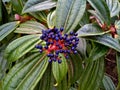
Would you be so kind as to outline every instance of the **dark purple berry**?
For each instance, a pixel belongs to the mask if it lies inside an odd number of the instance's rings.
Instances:
[[[58,63],[62,63],[62,60],[58,60]]]

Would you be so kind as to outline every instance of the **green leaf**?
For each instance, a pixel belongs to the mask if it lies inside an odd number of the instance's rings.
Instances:
[[[120,45],[118,41],[119,40],[117,40],[113,38],[107,34],[101,36],[97,36],[85,37],[87,39],[98,43],[104,45],[117,51],[120,52]]]
[[[0,81],[3,79],[6,73],[7,67],[8,69],[8,64],[5,58],[4,57],[4,51],[6,47],[6,45],[2,45],[0,48]]]
[[[102,82],[104,86],[105,90],[115,90],[115,86],[113,82],[112,81],[108,76],[104,75],[103,81]]]
[[[34,46],[41,42],[39,39],[39,35],[26,35],[28,36],[24,36],[15,40],[8,45],[5,51],[5,57],[6,57],[8,61],[13,62],[11,61],[16,61],[17,60],[27,53],[34,48],[36,47]]]
[[[120,88],[120,53],[117,53],[116,59],[117,61],[117,66],[118,78],[119,84],[118,82],[117,90],[119,90]]]
[[[95,44],[89,55],[89,59],[88,57],[89,61],[94,61],[100,58],[101,57],[106,56],[104,55],[108,52],[109,48],[105,46],[99,44]]]
[[[5,78],[3,85],[4,90],[33,90],[42,77],[48,65],[47,57],[46,59],[45,56],[47,55],[41,55],[38,53],[36,53],[25,59],[21,62],[15,65],[10,71]]]
[[[23,0],[11,0],[12,5],[15,10],[17,13],[21,14],[23,7]]]
[[[99,87],[101,83],[103,77],[104,71],[104,60],[105,59],[101,58],[100,59],[94,62],[92,62],[88,63],[80,78],[79,89],[77,90],[98,90]]]
[[[86,0],[58,0],[56,11],[56,21],[55,26],[59,28],[62,27],[64,27],[65,30],[64,31],[65,33],[75,29],[75,28],[79,23],[84,14],[86,6]]]
[[[17,22],[9,22],[11,23],[4,24],[0,26],[0,41],[1,41],[8,35],[13,31],[14,31],[16,27],[17,27],[19,23]]]
[[[117,34],[120,35],[120,19],[119,21],[115,21],[115,27],[117,31]]]
[[[47,22],[47,13],[44,11],[40,11],[38,12],[34,12],[28,13],[31,15],[35,18],[42,22],[43,24]]]
[[[79,51],[83,58],[87,57],[86,56],[86,52],[87,46],[86,40],[83,38],[79,38],[79,42],[76,49]]]
[[[102,35],[109,32],[110,31],[103,32],[103,30],[96,24],[87,24],[85,25],[77,31],[78,35],[78,37],[82,37],[91,36]]]
[[[83,60],[79,54],[75,54],[77,55],[70,55],[70,58],[68,62],[69,67],[68,72],[68,76],[70,80],[70,84],[72,84],[76,82],[78,80],[79,80],[80,77],[82,73],[83,69],[82,62]]]
[[[50,12],[47,17],[47,23],[49,28],[54,28],[55,24],[55,19],[56,11],[52,11],[54,12]]]
[[[47,29],[44,25],[35,21],[27,21],[27,22],[20,24],[21,25],[17,28],[16,29],[14,32],[17,33],[30,34],[40,34],[42,30],[43,30]]]
[[[59,85],[55,88],[58,90],[69,90],[68,87],[69,89],[68,84],[68,82],[67,77],[64,77],[62,81],[61,80],[61,84],[60,82]]]
[[[95,10],[104,20],[104,23],[105,21],[107,25],[110,25],[110,13],[109,8],[108,8],[106,3],[105,0],[88,0],[88,1],[90,4]]]
[[[80,26],[84,26],[84,25],[89,23],[90,22],[89,17],[89,15],[87,11],[85,12],[84,13],[84,14],[80,22]]]
[[[119,15],[120,10],[119,7],[120,9],[120,4],[118,0],[106,0],[106,2],[110,11],[110,16],[113,17]]]
[[[57,62],[53,62],[52,65],[52,71],[55,78],[57,82],[56,85],[58,85],[63,79],[67,73],[68,68],[66,60],[64,56],[62,54],[61,57],[62,63],[60,64]]]
[[[48,9],[50,9],[56,6],[56,2],[55,2],[51,0],[28,0],[28,1],[25,5],[22,12],[24,13],[33,12],[40,11]]]
[[[34,89],[37,90],[53,90],[54,80],[54,78],[52,72],[52,66],[51,68],[52,64],[49,64],[48,67],[43,76],[41,79],[40,83],[38,85],[38,89]]]

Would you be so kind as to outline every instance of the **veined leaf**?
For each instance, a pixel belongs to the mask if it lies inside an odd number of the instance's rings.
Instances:
[[[103,32],[101,28],[96,24],[87,24],[85,25],[77,31],[78,35],[78,37],[82,37],[91,36],[102,35],[108,33],[110,31]]]
[[[69,90],[68,87],[69,89],[67,76],[65,77],[64,77],[62,81],[61,80],[61,84],[60,82],[59,85],[55,88],[58,90]]]
[[[117,34],[120,35],[120,19],[119,21],[115,21],[115,27],[117,31]]]
[[[28,1],[25,5],[22,12],[24,13],[33,12],[40,11],[48,9],[50,9],[56,6],[56,2],[55,2],[51,0],[28,0]]]
[[[84,25],[89,23],[90,22],[88,12],[86,12],[88,11],[84,12],[84,14],[81,20],[80,21],[80,26],[84,26]]]
[[[47,57],[45,58],[46,55],[40,55],[39,53],[35,53],[37,54],[34,54],[27,58],[21,62],[15,65],[7,75],[5,78],[3,85],[4,90],[34,90],[35,87],[39,81],[42,77],[48,65]]]
[[[57,28],[64,27],[65,31],[64,29],[65,34],[66,32],[70,32],[70,31],[75,29],[75,28],[79,23],[84,14],[86,6],[86,0],[58,0],[56,12],[56,21],[55,25]]]
[[[99,15],[104,19],[104,23],[105,21],[107,25],[110,25],[110,13],[109,8],[108,8],[106,3],[105,0],[88,0],[88,1],[95,10],[98,14],[99,12]]]
[[[98,90],[99,87],[101,83],[103,77],[104,71],[104,60],[105,59],[101,58],[100,59],[94,62],[92,62],[88,63],[85,69],[80,78],[79,89],[77,90]]]
[[[8,65],[7,61],[4,57],[4,51],[6,47],[7,46],[3,45],[0,47],[0,81],[2,81],[3,77],[4,77],[6,72],[5,72],[8,67]]]
[[[52,71],[52,64],[49,64],[47,69],[46,70],[46,71],[41,79],[40,83],[38,84],[38,88],[34,90],[53,90],[54,80],[53,74]]]
[[[21,25],[17,28],[16,29],[14,32],[17,33],[30,34],[40,34],[42,30],[43,30],[47,29],[44,25],[35,21],[27,21],[27,22],[20,24]]]
[[[108,76],[104,75],[103,82],[102,80],[105,90],[115,90],[115,86],[113,82],[112,81]]]
[[[106,56],[104,55],[108,52],[109,48],[105,46],[99,44],[95,44],[95,45],[91,51],[89,55],[89,59],[88,57],[89,61],[94,61],[100,58],[101,57]]]
[[[28,36],[24,36],[15,40],[8,45],[5,51],[5,57],[6,57],[8,61],[13,62],[11,61],[16,61],[17,60],[27,53],[34,48],[35,48],[35,45],[41,42],[39,39],[39,35],[26,35]]]
[[[118,40],[115,39],[110,36],[111,35],[105,34],[106,35],[98,36],[84,37],[87,39],[101,44],[113,49],[119,52],[120,52],[120,45],[118,41]]]
[[[68,76],[70,80],[70,84],[72,84],[76,82],[78,80],[79,80],[80,77],[82,73],[83,69],[82,63],[82,59],[80,55],[78,54],[74,55],[70,55],[70,58],[68,62],[69,67],[68,72]]]
[[[9,22],[11,23],[4,24],[0,26],[0,41],[1,41],[8,35],[13,31],[14,31],[17,26],[18,26],[19,22]]]
[[[118,0],[106,0],[106,2],[110,11],[111,18],[112,17],[119,15],[120,10],[119,7],[120,9],[120,4]]]
[[[84,57],[85,58],[86,57],[86,53],[87,45],[86,40],[83,38],[79,38],[79,42],[76,49],[79,51],[83,58]]]
[[[40,12],[34,12],[28,13],[31,15],[43,23],[43,24],[47,22],[47,13],[43,11],[38,11]]]
[[[54,28],[55,24],[55,17],[56,11],[52,11],[54,12],[50,12],[47,17],[47,23],[49,28]]]
[[[67,73],[68,68],[66,59],[65,58],[62,54],[61,57],[62,63],[60,64],[57,62],[53,62],[52,65],[52,71],[54,76],[56,80],[57,81],[56,86],[61,82]]]

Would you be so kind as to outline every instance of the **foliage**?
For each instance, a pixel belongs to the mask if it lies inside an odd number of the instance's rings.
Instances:
[[[120,90],[120,1],[118,0],[0,0],[0,90],[60,90],[115,90]],[[39,53],[39,50],[34,47],[38,44],[44,45],[46,43],[39,38],[42,34],[42,30],[53,29],[54,27],[59,28],[64,28],[64,34],[68,34],[72,31],[78,34],[79,42],[77,48],[78,54],[69,54],[69,58],[67,60],[64,55],[61,55],[62,59],[62,63],[60,64],[56,62],[49,63],[46,53]],[[115,86],[110,77],[106,75],[105,70],[105,57],[111,48],[116,52],[116,59],[118,75],[118,79],[119,81],[117,86]]]

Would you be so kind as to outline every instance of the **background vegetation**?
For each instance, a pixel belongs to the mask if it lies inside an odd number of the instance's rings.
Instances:
[[[120,90],[120,30],[120,2],[117,0],[0,0],[0,90],[60,90]],[[62,54],[62,62],[63,63],[59,64],[55,62],[51,63],[48,63],[48,59],[45,53],[41,54],[39,52],[35,47],[35,45],[40,44],[45,45],[40,39],[41,33],[43,29],[45,30],[49,28],[53,28],[55,27],[59,28],[64,26],[64,34],[73,31],[78,33],[79,43],[77,48],[78,54],[74,55],[75,54],[70,54],[67,61]],[[105,65],[106,60],[105,58],[111,50],[114,52],[117,73],[118,75],[118,81],[115,85],[109,76],[105,71],[106,66]]]

